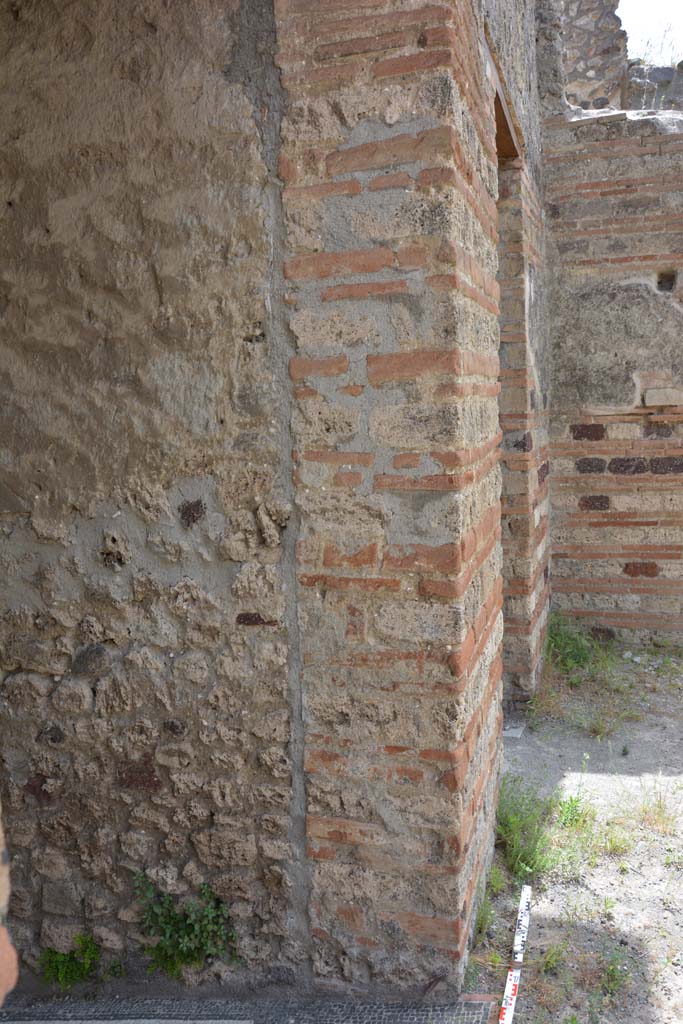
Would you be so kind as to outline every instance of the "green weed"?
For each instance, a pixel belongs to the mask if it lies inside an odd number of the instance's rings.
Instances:
[[[605,827],[602,834],[602,843],[604,855],[612,857],[623,856],[632,851],[634,844],[634,840],[631,834],[614,822],[609,822]]]
[[[594,866],[602,856],[622,857],[633,848],[633,840],[629,833],[615,822],[599,825],[596,808],[580,793],[562,797],[555,793],[545,799],[534,789],[515,777],[505,776],[502,781],[497,820],[497,842],[503,862],[518,882],[553,872],[566,880],[579,878],[586,866]],[[495,895],[495,888],[489,890]]]
[[[527,880],[544,873],[552,867],[554,863],[549,824],[556,804],[555,798],[542,798],[535,789],[524,784],[520,777],[504,776],[501,785],[496,825],[496,839],[507,868],[517,880]]]
[[[589,720],[586,730],[589,736],[600,741],[611,735],[614,731],[613,721],[607,717],[600,715]]]
[[[602,853],[602,832],[598,826],[596,809],[579,793],[559,800],[556,824],[552,839],[556,854],[559,873],[565,878],[578,878],[585,865],[594,865]]]
[[[561,615],[554,613],[549,618],[547,638],[547,647],[548,655],[554,665],[559,671],[571,676],[576,680],[575,669],[585,669],[595,657],[598,645],[591,636],[568,621]]]
[[[506,890],[508,883],[506,876],[502,869],[494,862],[491,867],[488,880],[488,888],[493,896],[497,896]]]
[[[99,964],[101,957],[101,948],[91,937],[83,935],[76,935],[74,941],[74,949],[67,953],[62,953],[51,947],[43,950],[38,961],[45,981],[56,983],[62,991],[66,991],[76,984],[87,980],[93,976]]]
[[[601,908],[601,916],[609,920],[613,920],[613,911],[616,906],[616,900],[610,897],[604,896]]]
[[[558,808],[558,815],[560,825],[565,828],[572,828],[580,825],[585,816],[585,808],[581,796],[578,793],[560,800]]]
[[[683,853],[679,853],[670,849],[665,856],[664,862],[665,866],[679,870],[683,870]]]
[[[119,959],[114,959],[106,966],[103,972],[103,980],[107,981],[118,978],[124,977],[126,972],[123,962]]]
[[[475,919],[474,936],[476,944],[482,940],[488,931],[494,919],[494,911],[487,891],[484,891],[479,902]]]
[[[634,713],[626,700],[618,702],[625,708],[616,716],[614,712],[616,692],[628,697],[626,690],[628,685],[615,670],[618,664],[616,647],[613,641],[585,630],[560,614],[555,613],[550,617],[546,642],[546,669],[541,686],[527,706],[527,721],[532,730],[538,728],[542,719],[564,719],[594,738],[604,740],[627,721],[633,720]]]
[[[481,972],[481,967],[470,957],[465,973],[463,981],[463,991],[467,992],[476,991],[479,983],[479,979]]]
[[[235,933],[230,923],[228,908],[206,884],[201,887],[199,900],[178,905],[171,895],[161,893],[144,874],[139,874],[135,882],[136,894],[142,906],[142,927],[148,938],[158,940],[144,951],[151,957],[150,971],[159,970],[174,978],[180,978],[182,966],[203,966],[209,958],[227,956],[236,961]]]
[[[612,998],[618,994],[626,985],[629,977],[628,970],[623,961],[623,959],[617,952],[613,952],[605,961],[602,969],[600,981],[600,989],[603,995]]]
[[[559,944],[551,944],[546,951],[541,959],[540,968],[542,974],[555,974],[565,961],[567,949],[566,944],[563,943]]]

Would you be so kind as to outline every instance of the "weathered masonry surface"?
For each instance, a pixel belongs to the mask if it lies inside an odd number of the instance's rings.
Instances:
[[[622,113],[571,123],[555,117],[546,124],[546,195],[561,272],[554,276],[552,319],[554,327],[552,424],[553,492],[553,593],[556,606],[594,627],[634,630],[639,637],[655,631],[679,633],[683,627],[683,314],[683,120],[680,116],[634,117]]]
[[[269,6],[206,1],[195,4],[75,3],[66,14],[40,5],[3,7],[3,232],[3,510],[2,729],[3,805],[13,859],[13,932],[29,965],[43,946],[65,947],[86,927],[105,948],[130,953],[137,928],[131,888],[133,873],[143,868],[169,892],[194,891],[204,878],[231,903],[248,971],[306,959],[301,807],[294,797],[292,586],[286,349],[275,280],[282,263],[272,255],[280,217],[274,153],[281,93],[273,61],[276,31]]]
[[[231,905],[241,962],[189,973],[192,981],[415,994],[439,980],[438,997],[461,984],[476,906],[491,856],[503,702],[524,702],[539,683],[550,600],[591,627],[675,631],[681,628],[683,381],[680,362],[683,140],[679,115],[592,117],[565,99],[570,16],[558,0],[201,0],[191,5],[74,0],[67,11],[17,3],[0,14],[4,140],[0,321],[3,383],[0,518],[5,585],[0,633],[1,793],[12,860],[14,934],[29,967],[46,945],[65,950],[84,929],[141,973],[133,875],[142,869],[165,890],[183,897],[206,881]],[[621,50],[605,71],[607,100],[614,99]]]
[[[562,38],[566,76],[566,95],[569,103],[588,108],[624,107],[627,103],[628,85],[627,38],[617,14],[619,0],[559,0],[563,5],[563,27]]]
[[[585,109],[619,108],[633,110],[683,109],[683,60],[675,66],[662,67],[650,65],[636,55],[630,60],[627,54],[627,38],[618,16],[618,0],[557,0],[562,21],[562,45],[567,101]]]

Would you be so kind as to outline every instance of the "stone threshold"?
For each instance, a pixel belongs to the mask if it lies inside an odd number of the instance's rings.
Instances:
[[[301,1001],[269,999],[256,1001],[165,999],[101,999],[86,1001],[67,998],[40,1000],[17,997],[0,1010],[0,1024],[24,1024],[30,1022],[81,1024],[186,1024],[199,1021],[203,1024],[490,1024],[497,1019],[498,1001],[491,995],[466,995],[456,1002],[440,1003],[427,1002],[413,1003],[366,1002],[317,1000]]]

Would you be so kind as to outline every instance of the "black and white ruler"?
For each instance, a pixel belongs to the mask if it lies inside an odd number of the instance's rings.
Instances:
[[[499,1024],[511,1024],[513,1019],[519,990],[522,966],[528,938],[530,920],[531,900],[531,886],[523,886],[521,895],[513,946],[513,954],[512,961],[508,974],[499,1017]]]

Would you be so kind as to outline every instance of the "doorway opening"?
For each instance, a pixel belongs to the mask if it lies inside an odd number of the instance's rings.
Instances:
[[[537,687],[542,669],[549,600],[549,547],[548,416],[543,361],[544,345],[541,286],[541,201],[525,162],[524,147],[499,80],[495,100],[498,167],[498,193],[501,391],[499,396],[501,433],[503,578],[504,588],[504,638],[503,642],[504,698],[507,711],[526,703]]]

